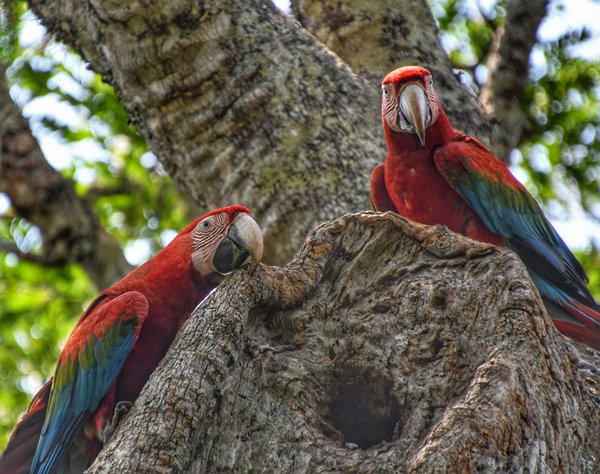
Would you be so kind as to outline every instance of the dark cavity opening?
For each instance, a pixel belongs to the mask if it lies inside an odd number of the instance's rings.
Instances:
[[[346,443],[354,443],[364,450],[385,441],[391,441],[401,414],[401,408],[393,394],[391,381],[373,374],[353,374],[346,371],[342,374],[334,377],[331,393],[332,397],[327,402],[325,409],[325,417],[327,424],[342,434]],[[333,433],[324,433],[331,437]]]

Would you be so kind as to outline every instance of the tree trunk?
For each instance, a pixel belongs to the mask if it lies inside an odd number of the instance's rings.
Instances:
[[[475,242],[440,228],[418,225],[391,214],[364,213],[345,216],[312,232],[293,261],[283,268],[259,266],[235,273],[195,311],[115,435],[88,472],[497,472],[600,472],[600,427],[598,357],[589,349],[580,350],[555,331],[521,261],[511,252]]]
[[[507,162],[510,152],[523,142],[523,135],[530,126],[526,120],[523,106],[529,72],[529,56],[537,40],[537,30],[546,13],[548,0],[535,0],[524,3],[518,0],[510,0],[507,5],[507,15],[504,26],[500,27],[496,32],[491,53],[487,65],[489,72],[488,80],[479,97],[487,111],[498,123],[493,130],[494,152]]]
[[[57,0],[52,2],[30,0],[31,7],[51,31],[80,52],[90,65],[114,86],[126,110],[164,166],[185,193],[206,210],[233,203],[248,204],[265,232],[266,262],[285,265],[293,255],[311,227],[347,212],[369,209],[369,175],[374,166],[385,159],[386,149],[381,130],[379,81],[384,72],[408,62],[422,61],[433,70],[444,106],[457,125],[485,140],[490,129],[476,102],[452,74],[445,54],[440,47],[434,22],[425,1],[389,0],[382,16],[365,16],[364,1],[354,8],[346,27],[364,29],[369,24],[386,29],[383,37],[365,38],[365,51],[377,43],[380,54],[356,56],[373,58],[367,63],[359,59],[349,64],[358,72],[379,66],[364,80],[302,28],[279,12],[268,0],[130,2]],[[305,7],[303,18],[310,18],[310,9]]]

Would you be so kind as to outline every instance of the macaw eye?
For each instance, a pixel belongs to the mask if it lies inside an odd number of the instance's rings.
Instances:
[[[383,86],[382,89],[383,92],[385,96],[388,96],[389,94],[389,88],[387,86]]]
[[[206,219],[202,221],[201,220],[200,227],[203,231],[210,230],[213,226],[213,225],[212,221]]]

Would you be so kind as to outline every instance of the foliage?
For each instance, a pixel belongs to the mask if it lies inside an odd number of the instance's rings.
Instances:
[[[568,34],[555,43],[545,44],[538,46],[546,58],[547,70],[528,84],[526,101],[528,105],[526,110],[531,129],[527,140],[521,148],[526,159],[525,164],[533,182],[538,183],[538,193],[544,201],[556,197],[553,188],[555,176],[566,178],[580,194],[583,207],[600,218],[600,195],[598,188],[600,181],[600,117],[598,113],[600,109],[600,64],[568,55],[570,47],[588,38],[588,34],[584,31]],[[541,158],[535,155],[541,152]],[[535,146],[541,146],[541,150]]]
[[[439,25],[443,43],[449,55],[451,63],[456,69],[468,71],[473,75],[478,67],[484,64],[491,49],[495,30],[504,24],[504,19],[506,14],[504,2],[494,3],[487,11],[483,11],[480,7],[476,12],[469,8],[470,4],[464,0],[442,0],[430,2],[434,14]]]
[[[124,245],[130,258],[149,256],[163,246],[171,235],[189,220],[186,205],[139,134],[128,123],[127,117],[111,87],[103,83],[99,76],[88,71],[77,56],[32,26],[33,20],[22,1],[10,0],[10,12],[0,19],[0,62],[11,66],[8,75],[14,97],[24,111],[50,162],[76,183],[77,192],[92,202],[103,226]],[[544,66],[532,68],[525,108],[530,125],[527,138],[515,155],[526,172],[530,189],[553,209],[565,211],[565,207],[551,205],[566,200],[557,190],[566,189],[578,193],[584,209],[600,218],[600,166],[599,67],[598,62],[579,58],[572,54],[572,47],[586,39],[586,32],[570,32],[557,40],[538,44],[535,52]],[[78,317],[97,291],[82,270],[74,265],[57,268],[44,267],[19,259],[13,254],[0,253],[0,433],[0,447],[4,446],[10,430],[38,387],[51,373],[62,343]],[[454,67],[468,73],[474,88],[481,86],[486,76],[485,64],[490,50],[495,29],[505,21],[505,2],[493,2],[483,11],[474,10],[468,0],[430,0]],[[19,218],[0,195],[0,239],[18,244],[21,251],[36,253],[40,250],[39,232],[30,224]],[[590,289],[600,296],[600,251],[592,248],[577,254],[591,275]]]
[[[52,371],[62,345],[75,320],[93,296],[94,289],[83,271],[75,265],[68,265],[64,267],[45,268],[41,272],[38,265],[18,260],[12,256],[0,257],[0,327],[4,328],[0,333],[0,429],[3,436],[0,442],[3,446],[6,441],[5,437],[10,433],[18,415],[29,403],[32,393],[38,389]],[[16,219],[11,222],[12,227],[31,227]],[[2,234],[6,234],[5,221],[2,221]]]

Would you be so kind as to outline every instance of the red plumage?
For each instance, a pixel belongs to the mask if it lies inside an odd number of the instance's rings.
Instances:
[[[575,339],[600,349],[600,307],[594,300],[586,286],[587,278],[583,269],[551,225],[534,199],[514,177],[506,165],[477,140],[453,128],[438,101],[429,71],[416,65],[397,69],[387,75],[382,84],[383,92],[382,108],[383,126],[389,153],[384,164],[376,166],[371,176],[371,196],[373,207],[381,211],[393,210],[417,222],[431,225],[440,224],[476,240],[509,247],[521,257],[545,301],[558,329]]]
[[[244,206],[231,206],[213,211],[194,221],[179,233],[172,242],[154,257],[99,295],[81,317],[61,352],[53,380],[42,388],[15,429],[0,462],[0,470],[3,474],[29,471],[33,459],[35,471],[52,472],[59,468],[81,471],[93,460],[102,446],[103,432],[112,419],[116,403],[123,401],[134,401],[171,344],[179,328],[195,307],[222,281],[222,274],[239,267],[251,255],[257,262],[262,256],[262,238],[259,230]],[[73,468],[73,462],[81,463]],[[40,441],[40,432],[45,433]]]

